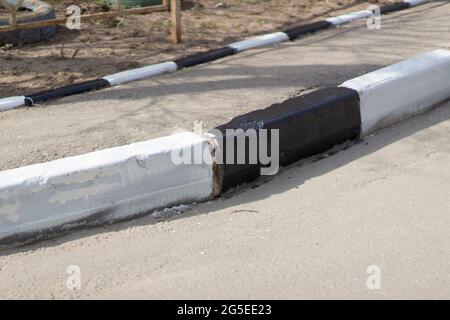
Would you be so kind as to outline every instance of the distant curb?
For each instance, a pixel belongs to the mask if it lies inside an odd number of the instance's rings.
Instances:
[[[368,18],[375,13],[370,10],[362,10],[303,25],[298,26],[279,32],[257,36],[249,39],[233,43],[221,48],[211,50],[191,55],[172,61],[151,65],[144,67],[125,71],[110,75],[97,79],[54,88],[31,94],[0,99],[0,112],[24,106],[33,106],[42,102],[104,88],[153,77],[161,74],[174,72],[181,69],[190,67],[209,62],[245,51],[251,49],[269,45],[272,45],[289,40],[293,41],[302,36],[332,27],[342,25],[360,19]],[[385,14],[406,9],[431,2],[433,0],[404,0],[404,1],[386,5],[380,8],[381,14]]]

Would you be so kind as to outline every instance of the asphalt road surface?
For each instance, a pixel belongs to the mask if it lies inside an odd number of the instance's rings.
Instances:
[[[292,166],[273,178],[262,179],[221,199],[191,206],[187,212],[161,221],[150,216],[120,224],[73,233],[64,237],[5,252],[0,257],[0,298],[294,298],[360,298],[364,299],[393,298],[450,298],[450,103],[445,103],[433,111],[378,132],[350,148],[315,161],[309,161]],[[17,110],[0,114],[3,139],[0,143],[0,165],[3,169],[163,135],[194,120],[204,120],[210,126],[243,112],[283,100],[300,91],[339,83],[358,75],[421,53],[450,46],[450,3],[437,2],[383,18],[381,31],[368,31],[362,22],[320,33],[302,40],[273,48],[252,51],[219,62],[110,90],[63,99],[44,108]],[[66,270],[80,270],[80,289],[68,289],[67,280],[73,280]],[[378,270],[379,290],[368,285],[369,269]]]

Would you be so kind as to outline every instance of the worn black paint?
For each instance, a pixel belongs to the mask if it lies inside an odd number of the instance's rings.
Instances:
[[[257,129],[279,129],[280,139],[279,143],[280,149],[280,165],[287,165],[299,160],[325,151],[338,144],[357,138],[360,132],[361,121],[360,117],[359,96],[355,90],[342,87],[333,87],[318,90],[308,94],[292,98],[280,103],[236,117],[229,122],[216,128],[224,135],[219,143],[225,156],[227,152],[225,143],[226,139],[235,139],[235,137],[226,136],[226,129],[241,129],[246,130],[250,128]],[[222,192],[242,183],[252,181],[260,175],[260,164],[253,165],[247,164],[226,164],[222,164],[223,176]],[[248,152],[248,144],[245,151]]]
[[[210,50],[208,51],[195,54],[189,56],[174,60],[174,61],[178,66],[180,68],[185,68],[212,61],[221,58],[234,54],[237,51],[233,48],[229,47],[222,47],[222,48]]]
[[[290,40],[294,40],[300,36],[310,33],[311,33],[328,28],[332,26],[332,23],[329,22],[324,20],[325,21],[320,21],[307,24],[294,27],[283,31],[285,33],[289,36]]]
[[[48,100],[55,99],[67,96],[86,92],[110,86],[108,81],[102,78],[68,85],[44,91],[39,92],[29,95],[25,95],[25,103],[27,106],[31,106],[36,103]]]
[[[390,4],[380,7],[380,13],[383,14],[398,11],[410,8],[410,4],[405,2],[398,2],[396,3]]]

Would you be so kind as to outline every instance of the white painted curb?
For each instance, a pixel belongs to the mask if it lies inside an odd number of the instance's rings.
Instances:
[[[437,104],[450,98],[450,51],[440,49],[364,75],[345,82],[341,86],[357,90],[360,96],[361,123],[362,127],[361,131],[362,137],[376,130],[425,111]]]
[[[362,10],[364,11],[359,11],[352,13],[342,15],[326,19],[326,20],[334,25],[341,25],[356,20],[369,17],[373,14],[373,12],[369,10]]]
[[[133,69],[110,75],[102,77],[109,82],[111,86],[113,86],[133,81],[140,80],[165,73],[175,72],[177,69],[176,63],[172,62],[167,62],[163,63],[157,64],[135,69]]]
[[[15,96],[13,97],[12,97],[0,99],[0,112],[16,108],[24,105],[25,103],[25,97],[23,96]]]
[[[420,5],[424,4],[428,2],[431,2],[431,0],[406,0],[403,2],[409,3],[411,7],[419,6]]]
[[[211,153],[208,141],[193,133],[186,132],[160,138],[53,161],[0,172],[0,242],[5,244],[50,231],[65,229],[81,223],[90,223],[95,224],[124,219],[157,209],[188,202],[206,200],[212,196],[213,186],[213,177]],[[196,156],[197,164],[175,164],[172,160],[172,153],[191,148],[201,148],[204,157],[211,157],[204,162]]]
[[[278,32],[255,37],[250,39],[245,40],[233,43],[228,46],[233,48],[239,52],[253,48],[264,46],[281,42],[289,40],[289,38],[287,34],[283,32]]]

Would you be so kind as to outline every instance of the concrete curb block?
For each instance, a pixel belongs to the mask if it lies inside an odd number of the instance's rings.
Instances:
[[[73,84],[39,92],[29,95],[25,95],[25,103],[27,106],[31,106],[34,104],[45,101],[86,92],[103,88],[110,86],[109,82],[104,79],[93,79],[95,80],[86,81],[79,83]]]
[[[327,21],[336,26],[351,22],[355,20],[356,20],[369,17],[373,14],[373,12],[369,10],[364,10],[356,12],[342,15],[339,16],[326,19],[326,21]]]
[[[279,165],[285,166],[297,161],[328,150],[337,145],[357,138],[360,132],[360,122],[359,97],[357,91],[344,88],[333,87],[322,89],[300,96],[289,99],[281,103],[274,104],[264,109],[257,110],[234,118],[228,123],[217,127],[210,132],[215,134],[223,159],[227,159],[228,153],[232,155],[233,160],[228,159],[223,167],[222,192],[241,184],[253,180],[260,176],[260,170],[263,166],[259,157],[254,164],[238,164],[237,157],[238,152],[245,152],[245,159],[249,159],[250,155],[249,148],[249,143],[245,143],[245,150],[237,150],[238,140],[249,139],[254,139],[254,145],[259,144],[261,129],[274,130],[279,129],[278,145]],[[268,151],[272,147],[269,140]]]
[[[25,103],[25,96],[15,96],[17,97],[13,97],[2,99],[0,99],[0,112],[5,111],[19,107],[24,105]]]
[[[332,23],[331,23],[327,21],[317,21],[319,22],[314,22],[309,24],[298,26],[291,28],[288,29],[284,31],[288,36],[290,40],[294,40],[301,36],[306,35],[310,33],[316,32],[320,30],[326,29],[332,26]]]
[[[430,1],[428,0],[404,0],[404,2],[409,4],[411,8],[412,7],[413,7],[421,5],[426,3]]]
[[[224,47],[215,49],[203,52],[182,58],[174,60],[179,69],[185,68],[212,61],[234,54],[236,52],[235,49],[228,47]]]
[[[265,109],[258,110],[236,117],[226,124],[221,125],[211,130],[218,142],[217,153],[223,154],[223,160],[230,151],[233,159],[226,164],[219,166],[222,186],[221,192],[258,178],[262,167],[261,161],[249,163],[249,144],[244,143],[246,164],[238,164],[236,157],[238,141],[252,140],[258,142],[260,129],[279,129],[279,164],[284,166],[331,149],[337,145],[366,136],[372,132],[428,110],[437,104],[450,99],[450,51],[440,49],[358,77],[341,84],[340,88],[352,89],[338,91],[339,87],[321,89],[271,106]],[[257,132],[249,135],[247,129],[253,129]]]
[[[427,54],[375,71],[345,82],[341,86],[356,90],[360,96],[360,102],[362,125],[361,135],[365,136],[378,129],[385,127],[409,117],[425,111],[437,104],[450,98],[450,51],[442,50],[436,50]]]
[[[191,132],[185,132],[165,137],[53,161],[0,172],[0,246],[29,240],[38,236],[44,237],[49,232],[59,232],[87,224],[100,224],[129,218],[161,208],[188,202],[207,200],[213,195],[213,179],[211,147],[207,140]],[[191,153],[195,164],[174,164],[172,156]],[[199,159],[191,149],[200,149],[203,159]]]
[[[229,47],[230,47],[236,50],[236,52],[239,52],[247,50],[258,47],[265,46],[278,43],[284,41],[289,40],[289,36],[282,32],[273,33],[264,35],[241,41],[230,44]]]
[[[386,14],[392,12],[403,10],[408,8],[411,6],[406,2],[400,2],[396,3],[390,4],[384,6],[380,8],[380,13],[382,14]]]
[[[167,62],[158,64],[130,70],[103,77],[103,79],[107,81],[110,86],[114,86],[125,83],[133,81],[139,80],[158,75],[166,73],[175,72],[177,69],[177,64],[173,62]]]
[[[174,72],[179,69],[190,67],[222,58],[247,50],[255,48],[274,44],[289,40],[294,40],[303,35],[319,31],[330,27],[344,24],[358,19],[370,17],[373,13],[370,9],[329,18],[324,20],[311,23],[290,28],[282,32],[277,32],[258,36],[231,44],[225,47],[206,51],[191,55],[171,61],[125,71],[110,75],[105,76],[92,82],[88,81],[74,84],[25,96],[25,104],[11,104],[8,98],[0,99],[0,112],[25,105],[30,107],[37,102],[44,101],[104,88],[155,76],[169,72]],[[430,2],[433,0],[407,0],[396,3],[387,5],[380,8],[381,13],[388,13],[402,10]],[[2,104],[14,107],[1,108]]]

